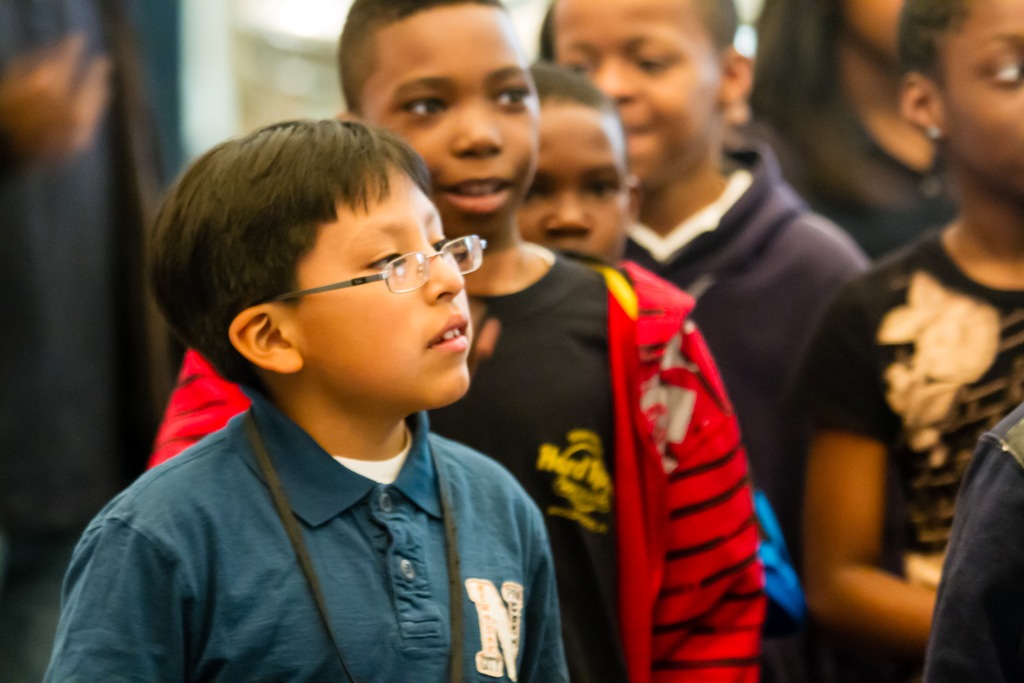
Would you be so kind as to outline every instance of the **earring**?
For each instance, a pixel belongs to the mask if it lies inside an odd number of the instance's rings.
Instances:
[[[942,136],[942,130],[937,126],[928,126],[925,131],[926,137],[930,140],[934,142],[940,140]]]

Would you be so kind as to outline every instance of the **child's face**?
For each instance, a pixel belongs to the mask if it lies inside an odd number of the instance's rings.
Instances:
[[[627,134],[631,166],[646,189],[657,189],[692,172],[699,163],[714,163],[717,169],[719,150],[712,148],[723,115],[724,103],[719,100],[722,71],[718,51],[691,0],[559,0],[555,16],[555,49],[558,62],[585,72],[604,92],[615,100]]]
[[[625,141],[620,124],[612,115],[578,103],[553,102],[542,107],[540,119],[540,150],[535,177],[518,216],[520,232],[524,239],[556,249],[577,251],[614,262],[622,257],[626,231],[635,214],[633,180],[627,170]]]
[[[942,130],[947,161],[958,175],[965,192],[973,190],[1006,198],[1024,199],[1024,3],[1019,0],[977,0],[970,4],[968,14],[960,29],[950,33],[942,44],[940,58],[945,80],[940,85],[942,105]]]
[[[393,417],[447,405],[461,397],[468,388],[468,307],[461,274],[441,257],[428,260],[429,276],[426,283],[416,291],[394,294],[383,280],[302,297],[293,306],[291,322],[298,331],[298,347],[312,391],[326,405],[339,406],[354,414]],[[428,197],[403,174],[394,171],[390,176],[390,196],[383,201],[371,204],[366,212],[339,205],[337,220],[322,227],[313,249],[299,261],[296,272],[298,289],[312,288],[377,273],[394,257],[417,251],[434,254],[433,245],[444,238],[439,217]],[[444,341],[441,336],[453,329],[461,334]]]
[[[375,38],[376,64],[362,91],[362,115],[368,122],[381,125],[402,135],[425,160],[432,174],[435,202],[451,237],[476,233],[498,245],[504,236],[514,234],[514,217],[533,172],[537,143],[537,103],[525,56],[518,45],[511,22],[503,11],[491,7],[465,4],[426,10],[381,29]]]

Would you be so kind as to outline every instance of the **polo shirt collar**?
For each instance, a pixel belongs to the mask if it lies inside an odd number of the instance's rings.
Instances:
[[[252,401],[251,410],[271,461],[276,471],[292,511],[307,524],[315,527],[325,523],[357,503],[376,487],[377,483],[345,468],[318,445],[308,433],[279,410],[261,393],[246,390],[246,394]],[[437,492],[436,477],[427,436],[429,428],[425,413],[419,412],[408,419],[412,440],[408,456],[393,486],[428,514],[440,518],[441,512]],[[254,455],[247,449],[251,459],[250,466],[262,477]],[[244,426],[239,423],[238,428],[245,434]]]
[[[427,414],[421,411],[406,420],[413,438],[409,454],[398,476],[392,485],[426,513],[440,520],[442,514],[438,492],[438,478],[431,452],[429,441],[429,425]]]

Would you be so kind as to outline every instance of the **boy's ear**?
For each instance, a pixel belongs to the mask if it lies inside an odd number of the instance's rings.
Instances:
[[[919,127],[931,139],[938,139],[943,136],[945,129],[945,116],[944,107],[939,86],[933,79],[919,72],[910,72],[903,79],[900,104],[902,117]]]
[[[297,344],[297,329],[290,311],[286,305],[268,303],[249,307],[238,314],[231,322],[228,333],[231,343],[238,352],[255,366],[263,370],[279,374],[293,374],[302,369],[304,363],[302,355]]]
[[[721,81],[718,93],[719,106],[730,122],[735,123],[735,118],[742,118],[742,112],[748,111],[747,103],[753,82],[753,63],[750,58],[742,54],[734,47],[731,46],[722,51],[720,59],[721,69]]]

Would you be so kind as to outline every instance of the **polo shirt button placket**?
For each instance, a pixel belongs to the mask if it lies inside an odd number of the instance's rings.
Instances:
[[[392,500],[389,494],[385,491],[380,494],[378,501],[379,506],[382,512],[386,513],[390,513],[394,510],[394,505]]]

